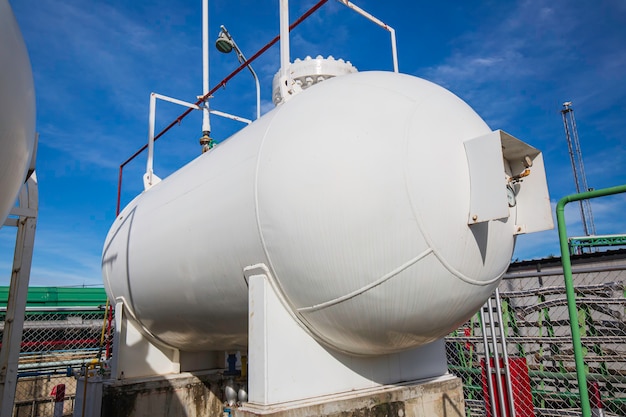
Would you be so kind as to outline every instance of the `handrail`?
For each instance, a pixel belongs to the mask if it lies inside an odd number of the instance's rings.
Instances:
[[[277,35],[269,42],[252,56],[248,59],[242,62],[240,66],[238,67],[210,90],[210,91],[198,99],[194,104],[198,106],[204,102],[221,87],[225,87],[230,80],[255,60],[272,46],[280,39],[280,35]],[[119,168],[117,197],[116,216],[120,214],[121,198],[121,193],[123,174],[123,168],[148,148],[148,144],[146,143],[132,155],[121,164]],[[320,0],[289,26],[289,31],[291,31],[327,2],[329,0]],[[173,127],[178,124],[189,114],[193,111],[193,107],[186,110],[154,137],[154,142],[162,136]]]
[[[337,0],[341,3],[389,32],[391,37],[391,43],[393,64],[394,72],[397,73],[399,72],[398,64],[397,49],[396,33],[394,28],[387,24],[382,21],[358,6],[348,0]]]

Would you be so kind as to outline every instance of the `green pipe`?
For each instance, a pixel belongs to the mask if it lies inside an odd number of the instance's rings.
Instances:
[[[626,185],[625,185],[590,191],[571,195],[564,197],[557,203],[556,212],[562,264],[567,297],[567,301],[574,352],[582,415],[584,417],[591,417],[591,413],[586,376],[581,339],[580,335],[572,273],[571,262],[564,213],[565,205],[571,202],[611,195],[626,192]]]
[[[531,384],[536,384],[538,380],[549,379],[553,379],[561,381],[566,381],[576,379],[577,374],[573,372],[557,372],[537,370],[529,370],[528,373],[531,380]],[[599,373],[591,373],[587,375],[587,379],[594,382],[620,384],[626,384],[626,377],[619,375],[603,375]],[[458,372],[457,376],[462,376],[463,373],[476,375],[480,375],[482,372],[482,368],[466,368],[455,365],[448,365],[448,368],[452,371]]]

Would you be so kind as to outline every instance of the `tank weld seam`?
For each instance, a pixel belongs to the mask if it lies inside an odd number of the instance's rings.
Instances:
[[[283,113],[284,105],[273,110],[274,115],[269,122],[267,127],[259,144],[254,177],[254,206],[257,229],[267,264],[262,264],[265,270],[269,281],[280,301],[288,313],[293,317],[295,322],[307,333],[320,343],[331,348],[343,353],[350,354],[352,353],[335,345],[329,340],[321,334],[307,321],[305,317],[296,310],[295,307],[288,298],[278,278],[275,273],[275,269],[267,246],[261,223],[261,216],[259,208],[259,185],[260,167],[264,149],[265,143],[279,114]]]
[[[497,274],[493,279],[485,281],[481,281],[473,279],[463,274],[448,263],[445,257],[441,256],[439,252],[435,249],[433,249],[433,253],[444,267],[452,274],[456,277],[465,282],[472,285],[483,286],[490,285],[497,282],[504,274],[508,270],[509,266],[508,263],[503,270]]]
[[[408,173],[409,164],[407,158],[405,158],[404,175],[404,179],[405,187],[410,204],[410,207],[418,229],[422,235],[426,243],[434,255],[449,272],[459,279],[471,285],[484,286],[490,285],[498,281],[508,269],[509,265],[505,266],[504,270],[497,274],[495,278],[487,281],[479,281],[466,276],[454,268],[436,248],[432,239],[424,226],[424,222],[416,209],[415,200],[412,192],[410,177]],[[409,155],[408,148],[409,150],[408,127],[405,133],[407,150],[405,155]]]
[[[452,274],[456,277],[465,282],[472,285],[485,286],[490,285],[498,281],[508,269],[509,265],[507,263],[502,271],[497,274],[495,278],[487,281],[479,281],[466,276],[452,266],[441,254],[439,250],[437,250],[433,240],[427,232],[421,217],[416,209],[415,199],[412,190],[410,178],[408,171],[409,167],[408,158],[405,158],[404,173],[405,186],[411,209],[418,229],[421,233],[427,245],[431,248],[433,253],[443,266]],[[409,132],[408,124],[405,129],[406,147],[406,155],[409,155],[409,142],[408,138]],[[417,104],[415,108],[416,110],[419,106]]]
[[[259,207],[259,180],[260,168],[264,145],[269,133],[273,126],[276,115],[270,121],[263,134],[263,136],[259,143],[258,151],[255,164],[254,181],[254,206],[256,225],[263,252],[267,261],[268,270],[273,272],[274,270],[273,264],[271,258],[270,258],[262,228]],[[278,284],[278,288],[282,294],[282,287]],[[282,109],[275,109],[277,115]]]
[[[429,248],[417,256],[381,277],[375,281],[363,287],[345,295],[322,303],[307,307],[297,308],[299,313],[313,312],[335,305],[353,298],[362,294],[382,284],[410,267],[434,251],[430,248]]]
[[[178,351],[179,349],[162,340],[161,338],[157,336],[148,329],[137,316],[131,306],[126,300],[126,298],[122,296],[115,297],[116,304],[120,302],[122,303],[122,307],[125,311],[130,317],[140,328],[139,330],[156,341],[163,346],[168,348],[173,349]]]
[[[261,244],[266,263],[264,262],[254,265],[249,266],[248,268],[259,268],[264,271],[267,278],[285,309],[294,319],[297,324],[306,332],[321,342],[325,340],[322,336],[313,331],[311,326],[307,324],[302,316],[297,313],[295,307],[286,294],[276,273],[267,245],[263,231],[259,206],[259,179],[265,143],[272,129],[278,115],[282,112],[284,107],[281,107],[273,110],[274,116],[271,118],[259,143],[258,153],[256,159],[256,163],[254,177],[254,207],[257,230]]]

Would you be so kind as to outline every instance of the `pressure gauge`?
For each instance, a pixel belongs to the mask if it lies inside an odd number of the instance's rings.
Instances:
[[[509,207],[514,207],[516,204],[516,197],[515,192],[511,185],[507,185],[507,198]]]

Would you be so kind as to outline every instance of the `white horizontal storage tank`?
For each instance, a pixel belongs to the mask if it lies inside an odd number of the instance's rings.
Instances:
[[[248,291],[243,269],[251,265],[265,263],[273,276],[273,284],[301,325],[320,341],[338,351],[367,355],[380,355],[409,349],[439,339],[470,317],[491,294],[508,265],[514,248],[516,207],[511,208],[509,217],[469,226],[470,186],[468,162],[463,142],[492,132],[488,126],[468,105],[447,90],[417,77],[387,72],[363,72],[332,78],[308,89],[138,196],[124,209],[111,228],[103,252],[103,274],[109,298],[124,302],[127,310],[148,335],[166,345],[186,351],[244,349],[247,344]],[[502,172],[503,197],[506,183]]]
[[[33,81],[29,57],[20,31],[10,6],[6,0],[0,0],[0,62],[2,63],[0,73],[0,228],[15,203],[19,191],[24,183],[31,159],[35,140],[35,98]]]

